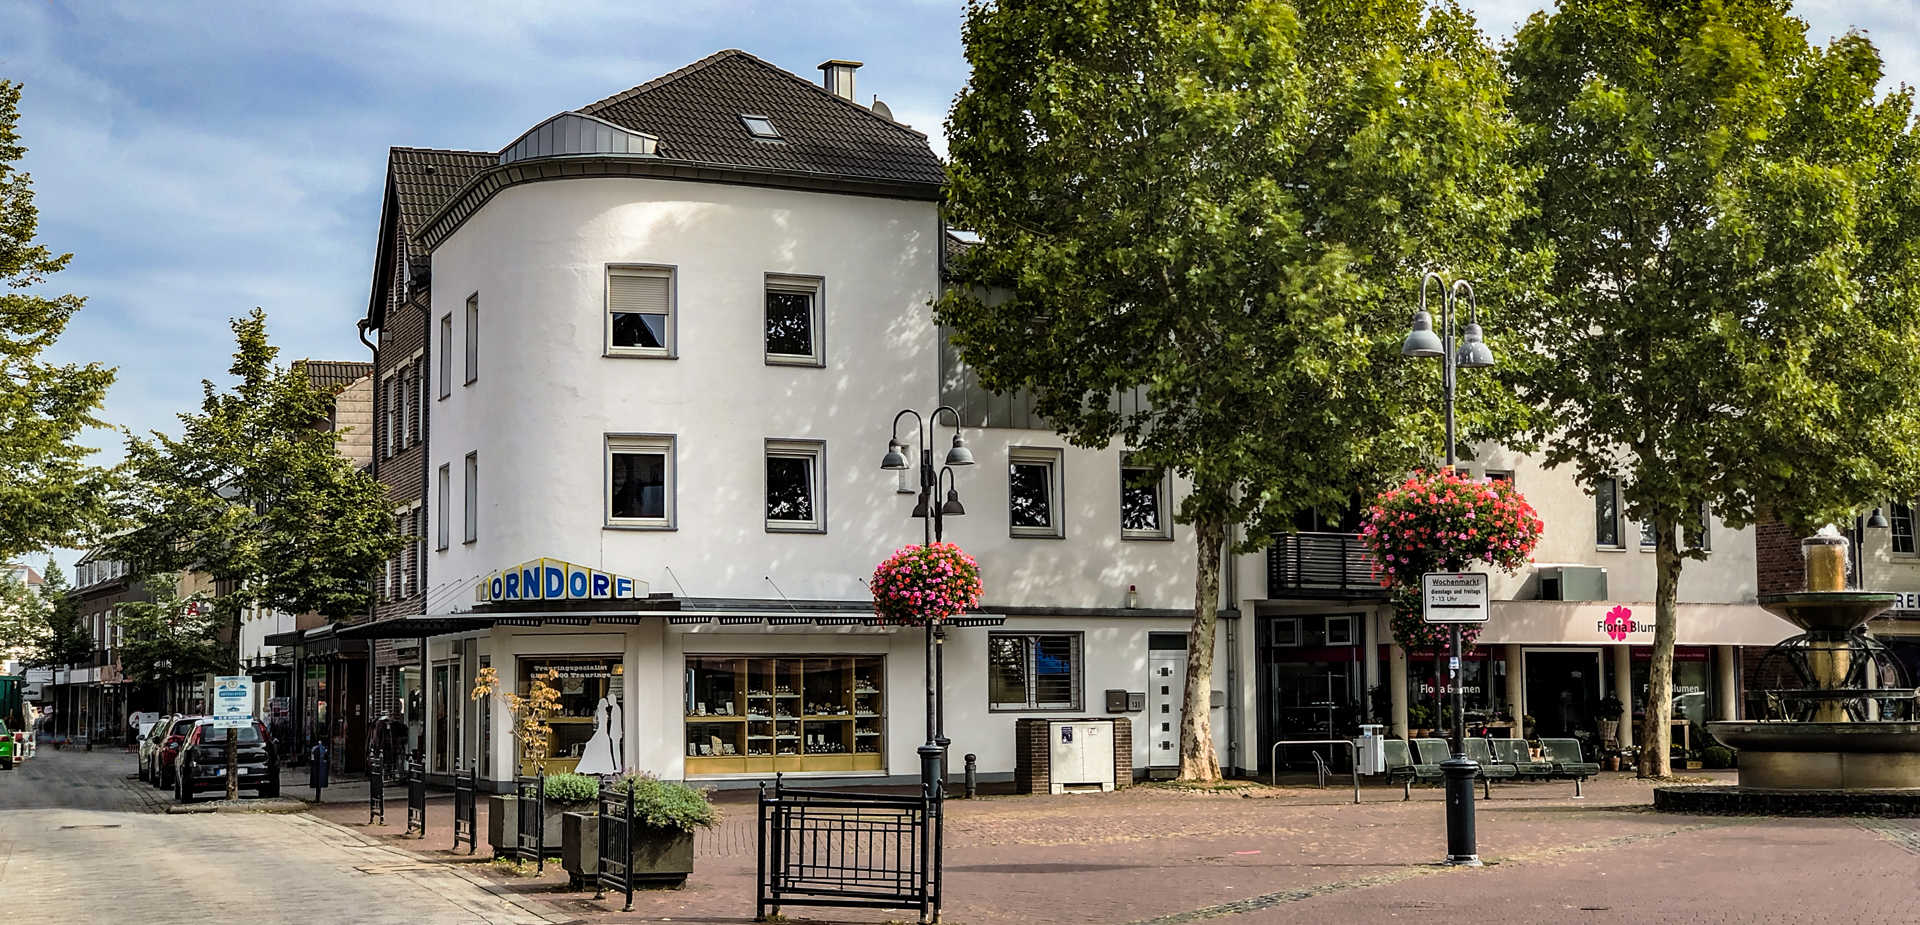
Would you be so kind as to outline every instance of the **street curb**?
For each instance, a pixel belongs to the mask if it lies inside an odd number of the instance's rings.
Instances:
[[[288,798],[273,798],[234,802],[221,801],[185,804],[171,803],[165,807],[165,814],[254,813],[285,814],[307,812],[308,804],[300,800]]]

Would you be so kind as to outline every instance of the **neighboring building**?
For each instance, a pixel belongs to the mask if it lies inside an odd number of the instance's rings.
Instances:
[[[342,647],[329,623],[317,613],[290,614],[259,606],[241,616],[239,653],[241,665],[255,680],[255,714],[271,725],[288,754],[303,757],[316,737],[328,736],[332,755],[344,768],[359,769],[364,761],[366,684],[365,643]],[[376,445],[374,391],[375,363],[305,359],[293,364],[329,400],[325,416],[313,426],[336,435],[336,451],[357,468],[370,469]]]
[[[121,742],[126,736],[125,717],[130,711],[154,708],[155,692],[130,681],[122,674],[118,650],[124,634],[116,613],[121,603],[152,600],[144,580],[124,562],[107,557],[101,549],[85,551],[75,565],[72,591],[83,628],[94,642],[91,658],[57,672],[53,696],[57,711],[67,717],[59,726],[73,734],[86,735],[92,743]]]
[[[52,682],[53,672],[47,668],[27,668],[25,662],[30,653],[25,651],[0,651],[0,675],[18,675],[24,677],[23,698],[27,703],[40,703],[46,695],[46,686]],[[8,579],[24,586],[32,597],[38,599],[45,580],[41,574],[30,566],[23,563],[0,563],[0,570]]]

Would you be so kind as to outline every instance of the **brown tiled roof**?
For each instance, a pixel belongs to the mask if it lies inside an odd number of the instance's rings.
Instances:
[[[732,167],[940,185],[944,183],[944,170],[921,134],[745,52],[728,49],[619,94],[582,107],[579,111],[660,138],[660,155],[666,159]],[[746,113],[768,117],[784,140],[780,142],[759,141],[750,136],[739,118]]]
[[[427,252],[417,242],[415,235],[425,221],[449,201],[480,171],[497,163],[499,157],[495,153],[483,152],[395,147],[390,150],[389,173],[397,198],[400,233],[406,236],[410,255],[423,258]]]
[[[295,362],[294,366],[303,371],[318,390],[334,395],[354,382],[373,374],[374,368],[372,362],[354,361],[329,361],[306,359]]]

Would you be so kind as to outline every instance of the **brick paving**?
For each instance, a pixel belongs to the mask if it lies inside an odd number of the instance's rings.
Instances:
[[[341,922],[446,925],[477,923],[517,925],[561,920],[547,904],[498,887],[493,881],[455,865],[430,864],[384,843],[307,815],[230,814],[181,816],[157,812],[166,802],[161,792],[133,778],[133,758],[113,751],[57,751],[44,747],[36,757],[11,772],[0,772],[0,903],[6,922],[204,925],[208,922],[287,923]]]
[[[1910,910],[1920,898],[1920,821],[1869,819],[1779,820],[1652,813],[1649,785],[1621,773],[1591,782],[1580,800],[1565,783],[1500,785],[1479,807],[1479,846],[1487,869],[1448,869],[1432,863],[1444,854],[1444,807],[1438,790],[1418,788],[1406,803],[1397,789],[1368,787],[1359,807],[1340,788],[1254,787],[1214,793],[1145,786],[1105,795],[1001,796],[948,803],[945,921],[953,923],[1186,923],[1373,922],[1400,917],[1436,922],[1541,921],[1571,916],[1598,921],[1794,921],[1831,914],[1856,922],[1915,921]],[[566,888],[563,875],[517,878],[494,871],[504,888],[543,899],[582,921],[733,923],[752,920],[755,827],[751,792],[721,792],[722,824],[696,837],[696,872],[683,889],[637,892],[633,914]],[[785,908],[792,922],[912,922],[911,912]],[[441,799],[430,810],[429,856],[450,842],[451,803]],[[320,815],[348,820],[341,807],[329,806]]]
[[[1103,795],[1001,796],[948,803],[946,921],[960,925],[1046,923],[1270,925],[1285,922],[1536,922],[1569,918],[1597,922],[1913,921],[1920,902],[1920,821],[1909,819],[1769,819],[1662,814],[1650,811],[1650,787],[1623,775],[1604,775],[1577,801],[1567,784],[1507,785],[1478,806],[1482,870],[1437,867],[1445,839],[1440,792],[1421,788],[1405,803],[1397,789],[1367,788],[1358,807],[1338,788],[1256,786],[1213,792],[1141,787]],[[426,839],[404,839],[404,790],[390,787],[388,826],[365,826],[364,783],[329,788],[324,802],[302,816],[162,816],[160,794],[129,778],[124,756],[43,752],[44,758],[0,779],[0,886],[13,913],[38,921],[203,922],[206,909],[243,899],[247,921],[533,922],[537,921],[741,923],[753,917],[754,816],[751,790],[720,793],[723,823],[696,838],[696,872],[684,889],[639,892],[633,914],[568,888],[556,865],[542,878],[517,877],[486,863],[484,803],[478,856],[451,853],[451,798],[441,791],[430,800]],[[913,920],[907,911],[789,909],[788,922],[873,922]],[[185,894],[171,903],[151,903],[156,883]]]

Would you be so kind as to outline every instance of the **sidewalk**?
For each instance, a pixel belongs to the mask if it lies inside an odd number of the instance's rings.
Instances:
[[[1480,877],[1486,873],[1435,868],[1445,845],[1443,795],[1435,788],[1418,789],[1407,803],[1398,788],[1366,787],[1357,807],[1348,789],[1249,785],[1212,792],[1146,785],[1103,795],[999,796],[947,803],[945,919],[962,924],[1178,922],[1253,914],[1259,910],[1434,876]],[[1529,897],[1548,897],[1592,880],[1582,856],[1618,858],[1677,851],[1707,869],[1722,870],[1720,908],[1740,908],[1750,894],[1741,886],[1742,860],[1734,849],[1773,846],[1795,858],[1789,845],[1810,827],[1857,852],[1885,845],[1881,856],[1823,859],[1873,870],[1915,862],[1893,838],[1878,839],[1847,820],[1772,820],[1674,816],[1650,812],[1651,785],[1622,773],[1593,780],[1577,801],[1570,783],[1496,785],[1493,800],[1479,802],[1480,854],[1509,881],[1533,884]],[[489,866],[473,866],[501,889],[550,904],[570,918],[613,921],[746,922],[753,916],[755,860],[753,791],[725,791],[716,796],[724,821],[695,837],[696,871],[683,890],[636,892],[634,913],[620,914],[618,902],[594,902],[591,892],[569,892],[556,864],[542,878],[517,877]],[[451,853],[451,793],[435,792],[429,798],[427,838],[405,839],[404,789],[391,787],[386,826],[366,826],[365,809],[332,790],[313,814],[437,861],[465,862],[468,855]],[[905,910],[815,910],[787,907],[788,921],[880,922],[913,919]],[[1377,920],[1405,898],[1356,906],[1315,901],[1315,920]],[[1768,865],[1774,893],[1820,880],[1821,864]],[[1465,880],[1447,880],[1462,912],[1487,899]],[[1520,906],[1505,910],[1525,922],[1564,914],[1560,908]],[[482,845],[474,858],[487,857],[484,799],[478,809]],[[1628,890],[1633,879],[1622,876],[1613,886]]]

